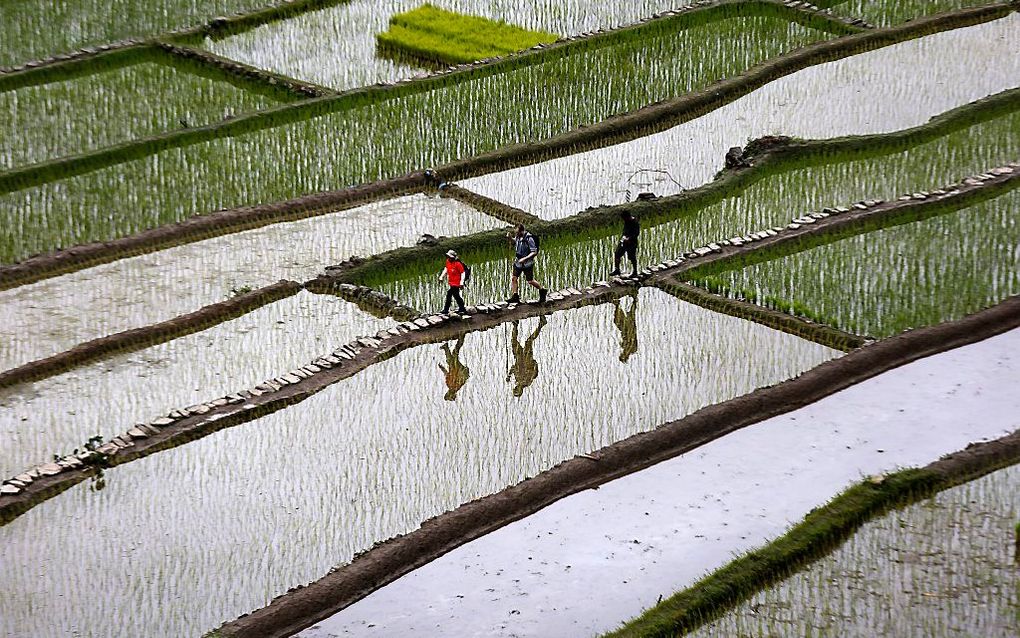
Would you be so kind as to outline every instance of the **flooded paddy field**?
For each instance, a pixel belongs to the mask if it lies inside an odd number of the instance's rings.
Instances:
[[[782,53],[833,35],[773,17],[720,17],[679,30],[660,24],[647,26],[643,34],[609,46],[579,50],[565,56],[417,94],[370,102],[362,106],[282,126],[180,148],[0,196],[0,263],[9,263],[53,248],[119,237],[221,208],[283,200],[311,192],[334,189],[394,176],[518,143],[533,142],[705,86]],[[601,69],[615,69],[620,81],[608,81]],[[571,90],[549,91],[550,86],[567,87]],[[726,46],[707,46],[722,41]]]
[[[827,0],[825,4],[835,13],[864,19],[877,26],[883,26],[899,23],[927,15],[988,4],[983,0]]]
[[[8,114],[0,124],[0,170],[97,149],[101,147],[191,126],[204,126],[233,116],[279,104],[282,100],[242,89],[227,82],[210,79],[192,72],[188,65],[175,66],[165,54],[147,53],[138,55],[138,61],[95,70],[81,76],[32,85],[0,92],[0,112]]]
[[[302,292],[206,330],[134,352],[116,356],[36,382],[0,389],[0,435],[6,443],[0,450],[0,476],[8,477],[59,454],[63,455],[83,446],[89,438],[99,434],[105,440],[126,430],[138,422],[145,422],[171,411],[245,389],[289,371],[329,352],[358,336],[367,335],[392,326],[394,321],[377,319],[359,310],[354,304],[336,298]]]
[[[547,219],[558,219],[593,206],[633,201],[640,192],[670,195],[708,183],[722,166],[727,149],[768,134],[810,139],[892,132],[920,125],[933,116],[1004,90],[1020,87],[1020,15],[1014,14],[996,21],[940,33],[807,68],[777,80],[707,114],[666,131],[612,146],[460,181],[460,186]],[[982,73],[974,74],[974,65],[983,65]],[[985,60],[997,61],[984,67]]]
[[[677,457],[559,501],[530,516],[466,544],[399,579],[303,633],[303,638],[328,638],[347,635],[510,636],[599,636],[726,564],[740,554],[782,534],[806,514],[865,476],[925,465],[974,441],[995,439],[1016,429],[1015,414],[1020,403],[1012,380],[1020,370],[1020,329],[902,366],[799,409],[744,428]],[[813,636],[805,625],[753,626],[743,634],[730,622],[715,636]],[[832,635],[885,636],[939,635],[931,633],[858,631],[844,625]],[[1016,522],[1016,489],[1007,505],[988,520]],[[979,517],[973,522],[1006,551],[1014,536],[985,528]],[[823,592],[794,603],[789,613],[824,604]],[[845,581],[830,570],[825,590],[835,592]],[[954,529],[941,539],[950,544]],[[911,548],[898,545],[904,558]],[[930,575],[946,574],[936,567]]]
[[[60,2],[45,0],[20,0],[5,3],[0,29],[0,66],[10,66],[56,54],[66,53],[88,45],[98,45],[133,37],[144,37],[203,24],[214,16],[255,9],[271,4],[270,0],[152,0],[142,3],[125,0],[71,0]]]
[[[203,46],[214,53],[286,75],[340,89],[344,89],[407,78],[419,73],[420,69],[407,63],[378,55],[375,34],[386,30],[390,16],[416,8],[422,4],[419,0],[353,0],[286,20],[266,24],[249,31],[218,40],[206,40]],[[602,28],[611,28],[632,23],[660,11],[679,8],[692,3],[685,0],[639,0],[623,3],[608,3],[589,0],[540,0],[536,2],[520,3],[504,0],[439,0],[430,4],[447,10],[482,16],[528,28],[570,36]]]
[[[840,354],[835,351],[755,324],[690,306],[656,290],[642,290],[635,299],[577,309],[465,336],[462,342],[427,345],[403,352],[284,410],[108,471],[101,491],[82,483],[40,505],[0,529],[0,540],[13,551],[5,562],[6,592],[0,600],[0,615],[9,631],[41,636],[65,629],[85,634],[194,635],[263,604],[292,586],[315,579],[377,541],[415,528],[424,519],[522,480],[556,463],[709,405],[785,379]],[[77,567],[69,572],[62,567],[67,556],[74,556]]]
[[[863,234],[735,271],[721,273],[708,278],[709,287],[786,311],[804,312],[821,321],[856,334],[884,337],[909,329],[954,320],[1020,293],[1020,188],[966,209],[921,221]]]
[[[88,340],[166,320],[231,297],[233,291],[259,288],[285,278],[303,283],[321,272],[325,266],[343,261],[353,255],[366,256],[394,248],[413,245],[425,232],[437,236],[476,232],[500,226],[501,222],[455,200],[417,194],[373,203],[320,216],[262,227],[125,259],[0,292],[0,371],[68,349]]]
[[[981,636],[989,638],[1010,638],[1020,633],[1020,600],[1016,599],[1020,582],[1013,556],[1015,529],[1020,512],[1020,465],[1013,465],[867,523],[828,557],[783,582],[757,594],[716,621],[690,634],[699,638],[781,634],[788,635]]]
[[[851,152],[818,152],[805,159],[792,161],[739,191],[707,206],[679,202],[674,208],[662,203],[655,219],[643,219],[639,245],[639,263],[643,265],[677,257],[699,245],[787,223],[794,217],[829,206],[842,205],[867,198],[895,199],[899,195],[938,187],[1015,159],[1017,152],[1015,131],[1020,130],[1020,111],[1014,111],[909,148],[883,151],[879,145]],[[541,252],[535,274],[539,281],[551,289],[586,284],[606,278],[612,267],[612,254],[619,237],[619,227],[594,230],[580,236],[541,238]],[[472,282],[466,291],[470,303],[492,302],[508,294],[511,252],[509,245],[505,251],[489,250],[461,255],[473,268]],[[383,275],[366,283],[415,308],[428,309],[439,303],[442,289],[429,275],[408,272]]]

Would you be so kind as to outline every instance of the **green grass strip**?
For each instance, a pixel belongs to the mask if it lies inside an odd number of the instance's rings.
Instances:
[[[825,505],[810,512],[803,520],[785,534],[761,548],[747,553],[689,587],[673,595],[606,636],[613,638],[663,638],[681,635],[717,618],[733,607],[769,585],[780,581],[829,554],[867,522],[894,509],[918,502],[938,492],[1016,463],[1020,449],[1017,432],[1002,439],[953,455],[924,468],[902,470],[874,480],[866,480],[847,489]]]
[[[444,10],[429,4],[394,16],[390,19],[388,31],[378,34],[376,38],[381,50],[393,50],[411,57],[444,64],[466,63],[521,51],[542,43],[551,43],[558,39],[557,35],[539,31],[535,31],[478,16],[466,15]]]

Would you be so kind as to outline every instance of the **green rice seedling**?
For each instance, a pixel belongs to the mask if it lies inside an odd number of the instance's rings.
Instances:
[[[924,16],[953,10],[990,4],[987,0],[830,0],[824,5],[832,8],[834,13],[851,17],[857,17],[879,26],[891,25]]]
[[[5,2],[0,27],[0,66],[8,66],[67,52],[89,45],[99,45],[127,38],[143,38],[175,30],[204,24],[214,17],[258,8],[270,4],[272,0],[155,0],[144,2],[136,2],[129,0],[70,0],[62,2],[51,2],[47,0],[21,0],[14,2]]]
[[[0,111],[9,115],[0,123],[0,170],[91,150],[176,129],[202,126],[281,103],[280,96],[264,95],[245,90],[226,82],[192,72],[192,64],[172,64],[172,58],[162,53],[142,51],[112,67],[88,64],[90,71],[68,78],[42,82],[5,91],[0,86]]]
[[[111,334],[164,321],[222,300],[224,291],[245,284],[259,289],[283,279],[304,282],[321,273],[326,265],[343,261],[354,255],[365,256],[403,246],[412,246],[425,233],[438,237],[470,233],[498,227],[502,224],[457,201],[416,195],[377,202],[316,217],[282,223],[204,240],[121,260],[0,292],[0,370],[5,370],[73,348],[80,343]],[[437,272],[442,264],[431,264],[428,270]]]
[[[592,48],[544,62],[417,94],[409,95],[268,129],[164,151],[148,157],[0,196],[0,263],[9,263],[34,253],[85,242],[114,238],[216,209],[286,199],[301,194],[368,182],[518,143],[536,141],[663,99],[698,89],[790,49],[829,36],[773,16],[725,18],[721,13],[714,20],[675,32],[662,25],[609,47]]]
[[[864,524],[841,548],[797,574],[758,593],[714,621],[686,635],[702,638],[773,635],[772,627],[782,627],[782,635],[950,636],[954,635],[1013,636],[1020,630],[1020,618],[1016,613],[1016,566],[1010,559],[1010,548],[997,540],[1001,533],[1008,533],[1020,508],[1020,466],[1013,465]]]
[[[107,471],[104,491],[90,493],[86,485],[75,486],[0,528],[5,554],[4,577],[10,594],[0,598],[0,614],[18,635],[46,635],[71,623],[89,635],[195,635],[259,606],[297,584],[309,582],[381,540],[415,529],[423,520],[534,475],[562,461],[717,402],[796,375],[838,355],[835,351],[751,323],[685,304],[660,291],[648,289],[620,303],[628,317],[620,328],[614,303],[586,307],[466,335],[461,343],[431,344],[406,350],[283,410]],[[619,393],[619,378],[643,379],[641,391]],[[251,568],[265,558],[266,539],[275,539],[272,568]],[[62,563],[70,551],[80,562],[74,571],[48,568]],[[251,357],[223,369],[255,367],[258,357]],[[75,599],[54,594],[73,586]],[[134,609],[123,617],[103,610]],[[64,448],[93,432],[86,428]],[[664,320],[685,329],[665,330]],[[138,529],[161,530],[158,534],[139,534]]]
[[[395,15],[390,19],[388,31],[376,35],[380,50],[392,50],[431,62],[450,64],[465,63],[521,51],[542,43],[551,43],[559,38],[555,34],[529,30],[499,21],[447,11],[425,3],[419,8]]]
[[[396,322],[377,319],[359,310],[354,304],[332,297],[301,292],[210,328],[157,345],[83,366],[27,386],[16,386],[0,391],[0,433],[19,444],[4,446],[0,454],[0,476],[11,476],[45,459],[45,449],[69,450],[83,439],[98,432],[106,441],[141,420],[151,419],[170,411],[248,388],[307,363],[358,336],[374,333]]]
[[[941,186],[1016,158],[1015,133],[1020,125],[1020,111],[957,130],[920,144],[883,150],[881,142],[857,146],[833,142],[827,149],[781,161],[754,182],[718,192],[706,199],[683,199],[674,205],[661,204],[651,212],[639,216],[642,226],[639,253],[640,264],[646,265],[681,256],[696,246],[788,223],[806,212],[869,198],[893,199],[902,194]],[[542,253],[538,263],[538,280],[553,288],[582,285],[605,279],[612,266],[612,256],[620,230],[616,224],[558,237],[542,237]],[[466,260],[474,265],[474,283],[469,293],[475,301],[495,301],[508,293],[511,252],[506,249],[461,250]],[[403,268],[373,273],[362,281],[414,307],[427,307],[436,294],[436,285],[420,273],[420,265],[408,262]],[[756,286],[753,278],[727,281],[727,286],[755,292],[754,297],[770,296],[786,300],[783,310],[799,309],[798,314],[827,318],[837,328],[860,334],[871,334],[856,322],[846,325],[844,315],[827,306],[818,306],[795,295],[791,297],[771,288]]]
[[[1020,224],[1016,212],[1020,206],[1020,188],[1006,194],[955,213],[857,236],[733,272],[718,274],[716,279],[729,294],[745,289],[753,291],[754,297],[781,311],[805,306],[843,330],[882,338],[905,330],[957,319],[1020,293],[1020,267],[1015,250],[1020,243]]]

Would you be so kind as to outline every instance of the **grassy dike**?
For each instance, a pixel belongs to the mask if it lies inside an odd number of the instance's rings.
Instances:
[[[395,15],[390,19],[388,31],[376,35],[379,51],[396,53],[429,63],[450,64],[467,63],[518,52],[542,44],[552,43],[559,37],[555,34],[531,30],[478,16],[466,15],[444,10],[427,3],[416,9]]]
[[[787,533],[759,549],[747,553],[688,588],[675,594],[607,636],[616,638],[676,636],[690,631],[718,617],[738,603],[771,584],[780,581],[834,550],[865,523],[893,509],[918,502],[938,492],[969,481],[1020,461],[1020,430],[999,440],[975,445],[922,468],[904,470],[880,477],[873,477],[849,488],[827,504],[813,511]]]

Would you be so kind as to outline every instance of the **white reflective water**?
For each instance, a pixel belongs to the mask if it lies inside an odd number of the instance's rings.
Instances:
[[[784,135],[812,139],[889,132],[917,126],[938,114],[986,96],[1020,86],[1020,15],[1014,14],[997,21],[933,35],[801,70],[771,83],[704,116],[660,133],[617,145],[462,181],[461,186],[548,219],[560,218],[593,206],[631,201],[642,191],[662,196],[701,186],[722,168],[726,149],[765,135]]]
[[[244,231],[118,261],[0,292],[0,369],[8,369],[70,348],[84,341],[173,318],[230,297],[232,288],[259,288],[284,278],[303,282],[319,274],[326,265],[338,263],[355,254],[366,256],[398,247],[412,245],[424,234],[456,236],[498,227],[503,223],[455,200],[414,195],[374,203],[326,215]]]
[[[358,336],[371,335],[395,322],[377,319],[359,310],[354,304],[333,297],[302,292],[208,329],[148,348],[90,364],[44,380],[0,390],[0,477],[8,477],[51,458],[54,453],[67,454],[98,433],[106,439],[122,433],[139,421],[147,422],[172,410],[221,397],[285,373],[331,351]]]
[[[0,529],[5,574],[0,599],[0,633],[46,637],[64,632],[83,635],[194,636],[263,604],[289,588],[317,578],[379,540],[414,529],[422,520],[529,477],[559,462],[712,404],[782,380],[840,354],[835,351],[761,326],[685,304],[657,290],[642,290],[637,298],[552,314],[544,326],[536,319],[467,335],[462,344],[428,345],[399,354],[282,411],[108,471],[102,492],[84,483],[40,505]]]

